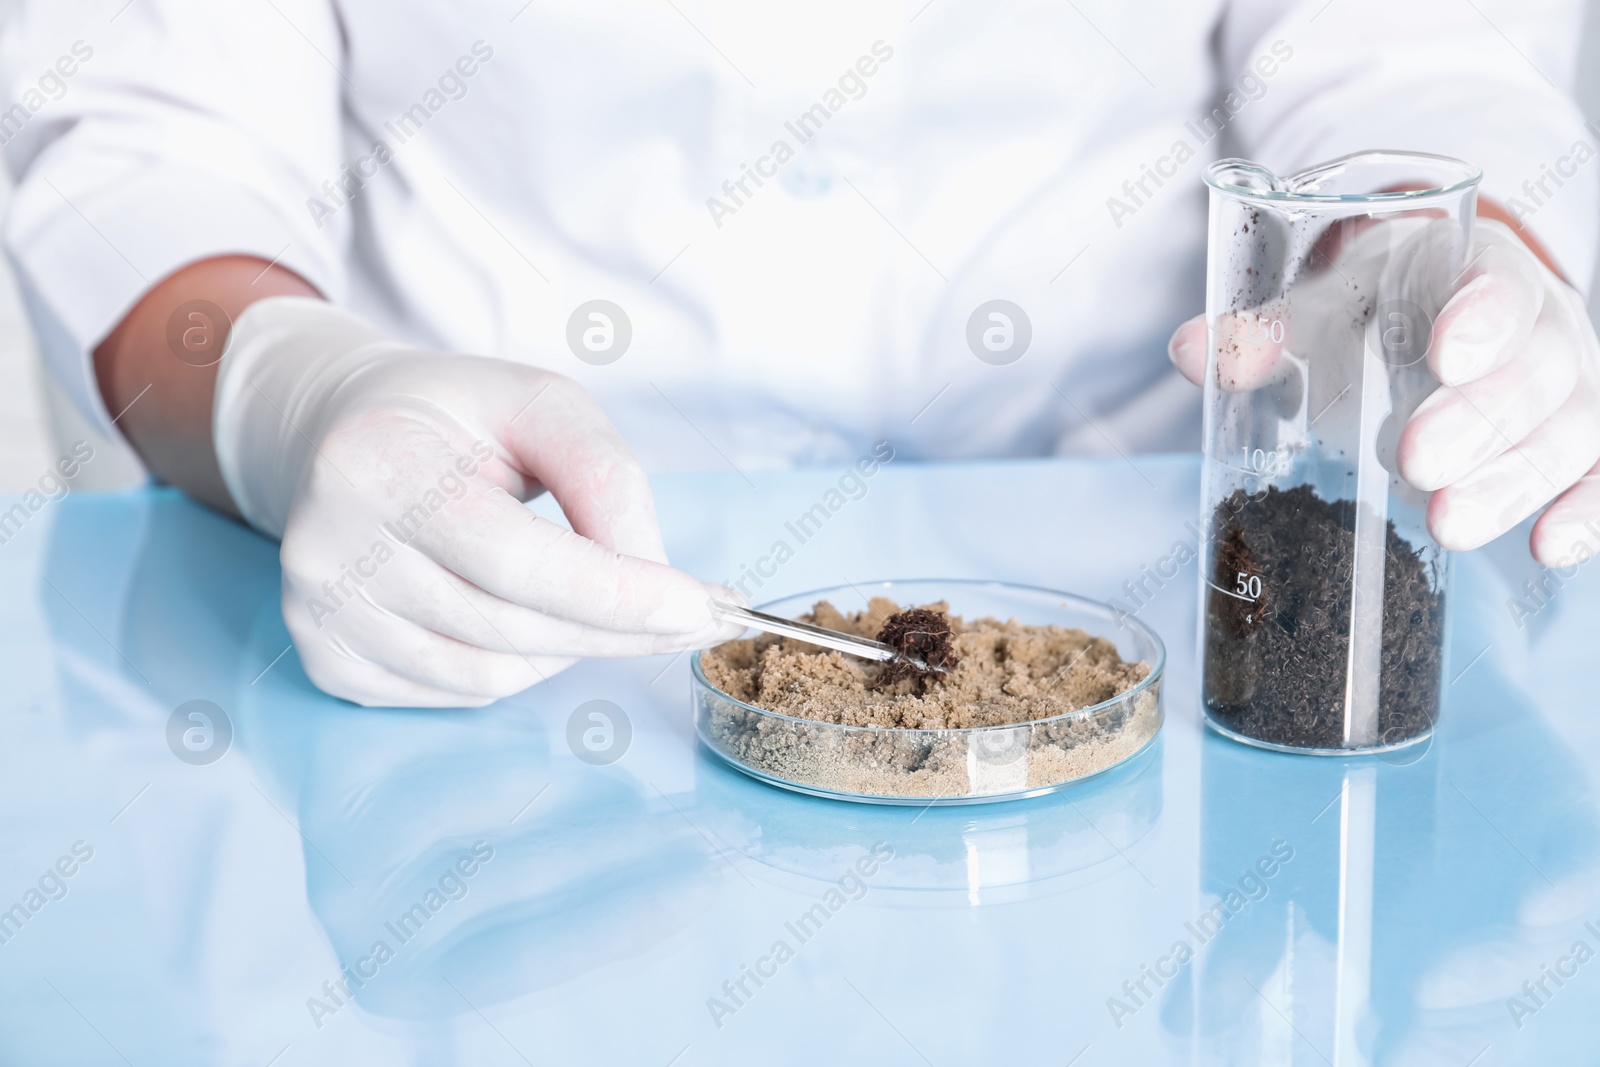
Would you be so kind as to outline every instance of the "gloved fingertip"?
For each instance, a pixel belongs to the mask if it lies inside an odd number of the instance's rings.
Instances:
[[[682,643],[687,648],[705,648],[744,636],[747,630],[744,624],[723,619],[713,611],[710,623],[684,639]],[[749,608],[751,604],[749,598],[733,587],[718,583],[707,582],[702,584],[710,601]]]
[[[1402,478],[1413,487],[1424,492],[1435,492],[1450,483],[1438,449],[1430,447],[1424,425],[1414,417],[1403,430],[1396,457],[1398,468]]]
[[[1431,369],[1442,384],[1449,386],[1458,386],[1477,380],[1494,367],[1499,351],[1498,347],[1442,341],[1436,347]]]
[[[740,624],[717,620],[705,628],[690,633],[666,635],[658,635],[651,641],[648,655],[679,655],[688,652],[707,649],[746,636],[748,630]]]
[[[722,643],[743,638],[747,632],[746,628],[737,624],[729,623],[724,625],[712,639],[708,642],[707,647],[711,647]]]
[[[1537,303],[1518,291],[1515,281],[1494,273],[1485,273],[1473,279],[1456,292],[1434,324],[1429,356],[1430,367],[1443,384],[1455,385],[1478,379],[1503,362],[1531,328],[1537,313]]]
[[[1409,457],[1403,449],[1398,459],[1399,472],[1403,480],[1412,487],[1423,492],[1432,492],[1442,487],[1434,484],[1435,480],[1429,466],[1413,455]]]
[[[1454,494],[1447,498],[1436,494],[1428,510],[1428,524],[1430,532],[1439,545],[1449,551],[1470,551],[1490,542],[1506,530],[1501,517],[1492,509],[1466,496]]]
[[[1203,317],[1197,317],[1182,324],[1173,334],[1169,342],[1168,351],[1169,359],[1185,378],[1197,385],[1203,384],[1205,372],[1205,327]]]
[[[1567,569],[1600,555],[1600,516],[1590,519],[1587,524],[1571,520],[1556,520],[1548,513],[1535,524],[1530,536],[1529,547],[1534,560],[1545,568]]]
[[[700,648],[707,648],[733,640],[742,638],[749,632],[747,627],[739,623],[726,621],[719,621],[715,628],[704,632],[696,642],[695,647]]]
[[[719,583],[703,583],[709,595],[715,600],[747,608],[752,606],[751,600],[745,595],[734,587]]]
[[[1436,377],[1446,386],[1456,386],[1477,380],[1492,370],[1502,362],[1515,334],[1515,323],[1492,335],[1474,329],[1474,336],[1461,336],[1451,330],[1435,339],[1430,365]]]
[[[697,582],[674,582],[665,589],[661,604],[644,619],[645,632],[663,634],[690,634],[714,626],[717,621],[711,606],[712,596],[707,587]]]
[[[1536,526],[1529,539],[1529,551],[1536,563],[1548,569],[1569,565],[1561,561],[1561,553],[1555,549],[1556,541]]]

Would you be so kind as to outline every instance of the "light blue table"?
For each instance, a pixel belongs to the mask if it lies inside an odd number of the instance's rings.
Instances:
[[[1533,572],[1516,544],[1458,561],[1449,684],[1435,743],[1398,759],[1329,760],[1254,752],[1203,730],[1195,697],[1193,564],[1140,612],[1168,643],[1167,725],[1157,745],[1121,769],[1058,795],[1017,803],[947,809],[875,808],[794,796],[740,777],[697,748],[687,704],[687,659],[588,663],[484,712],[358,710],[315,692],[286,648],[274,546],[168,492],[69,497],[46,507],[0,551],[4,747],[0,751],[0,909],[21,902],[0,945],[0,1062],[8,1064],[642,1064],[1095,1065],[1189,1063],[1575,1064],[1600,1062],[1600,961],[1571,957],[1575,942],[1600,951],[1600,855],[1592,753],[1600,752],[1593,663],[1600,599],[1584,571],[1519,630],[1505,602]],[[989,577],[1108,597],[1190,534],[1198,472],[1191,458],[885,468],[765,583],[764,596],[883,577]],[[662,478],[657,496],[674,561],[708,578],[738,575],[838,479],[838,471]],[[615,701],[633,725],[626,755],[607,767],[580,762],[567,743],[568,716],[591,698]],[[224,708],[235,735],[221,760],[196,766],[177,759],[166,738],[172,710],[196,698]],[[841,879],[855,891],[802,941],[790,928]],[[369,976],[351,1004],[334,983],[345,967]],[[894,857],[848,879],[875,846]]]

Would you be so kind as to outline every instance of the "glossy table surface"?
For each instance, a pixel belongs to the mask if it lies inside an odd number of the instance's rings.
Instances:
[[[1389,758],[1328,759],[1253,751],[1204,730],[1195,693],[1196,566],[1160,562],[1193,536],[1199,467],[1189,456],[946,466],[891,464],[832,498],[841,470],[660,478],[656,494],[673,561],[709,579],[765,570],[756,599],[888,577],[999,578],[1110,599],[1150,568],[1179,569],[1138,611],[1168,644],[1167,723],[1156,745],[1117,770],[1052,796],[995,805],[923,809],[855,805],[784,793],[728,770],[696,744],[689,708],[687,657],[587,663],[484,711],[369,711],[322,696],[304,677],[279,616],[276,547],[166,491],[72,496],[44,505],[0,551],[0,722],[0,998],[0,1064],[885,1064],[1574,1064],[1600,1061],[1600,842],[1595,801],[1597,580],[1583,568],[1520,625],[1506,603],[1535,572],[1516,542],[1456,560],[1446,706],[1433,743]],[[568,722],[588,700],[612,701],[628,720],[619,759],[579,760]],[[185,737],[173,712],[195,699],[216,705],[212,732]],[[784,524],[820,501],[840,506],[801,544]],[[761,563],[785,539],[793,558]]]

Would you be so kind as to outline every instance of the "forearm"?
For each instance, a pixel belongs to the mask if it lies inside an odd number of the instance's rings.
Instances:
[[[238,514],[219,470],[212,438],[212,407],[218,363],[227,340],[229,324],[255,301],[286,295],[318,297],[318,292],[295,273],[255,257],[227,255],[186,266],[153,286],[94,351],[94,364],[100,391],[119,428],[151,471],[206,504],[230,514]]]

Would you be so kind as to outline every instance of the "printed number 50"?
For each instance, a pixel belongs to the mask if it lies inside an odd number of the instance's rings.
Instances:
[[[1237,574],[1236,591],[1240,596],[1247,596],[1251,599],[1256,599],[1260,597],[1262,588],[1261,579],[1258,575],[1248,575],[1242,572]]]
[[[1285,336],[1285,325],[1281,319],[1270,319],[1265,316],[1256,316],[1252,322],[1248,322],[1246,326],[1246,339],[1253,342],[1260,343],[1270,342],[1275,343],[1282,343]]]

